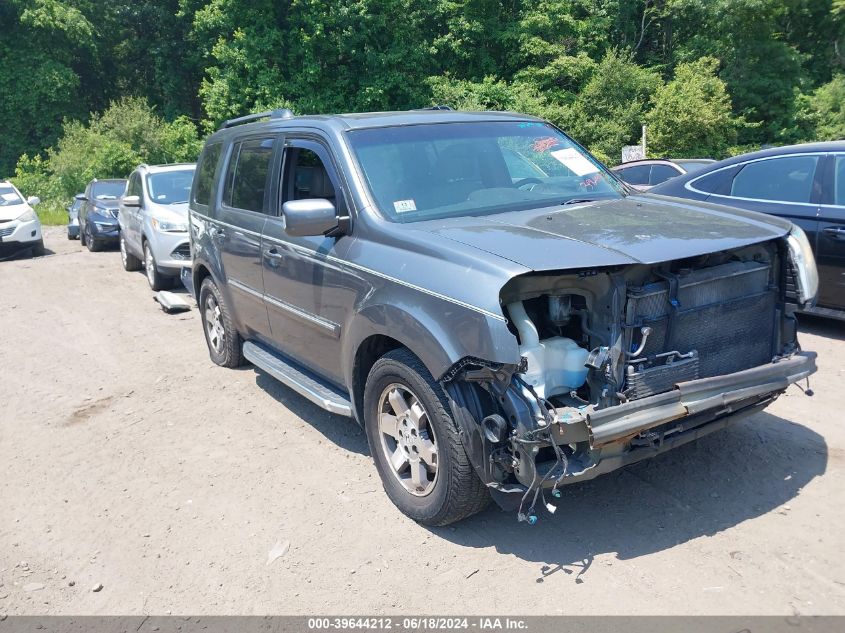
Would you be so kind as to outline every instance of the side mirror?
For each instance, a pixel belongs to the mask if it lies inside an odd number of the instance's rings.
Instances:
[[[136,195],[131,196],[127,196],[123,197],[121,201],[124,206],[129,207],[140,207],[141,205],[140,197]]]
[[[87,199],[84,193],[79,193],[74,196],[75,199],[80,201],[84,201]]]
[[[40,204],[40,198],[35,196],[30,196],[32,197],[27,198],[27,204],[32,207],[36,206],[36,205]]]
[[[288,235],[295,236],[312,236],[325,235],[338,227],[339,221],[334,204],[328,200],[319,198],[299,200],[285,202],[282,209],[285,222],[285,230]]]

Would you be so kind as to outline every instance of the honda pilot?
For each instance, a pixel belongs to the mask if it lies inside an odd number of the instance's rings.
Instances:
[[[803,230],[786,220],[757,213],[632,191],[568,136],[546,121],[515,113],[461,113],[441,108],[407,112],[297,117],[284,109],[228,121],[207,140],[198,164],[190,200],[191,278],[211,359],[220,366],[236,367],[248,361],[329,412],[354,418],[365,429],[373,459],[387,495],[402,512],[427,525],[444,525],[472,515],[493,499],[533,524],[546,496],[560,497],[560,488],[680,446],[767,406],[789,387],[815,372],[815,355],[798,346],[795,311],[814,303],[819,277]]]

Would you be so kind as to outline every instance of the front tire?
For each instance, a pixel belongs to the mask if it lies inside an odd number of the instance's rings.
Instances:
[[[440,526],[461,520],[482,510],[489,502],[489,493],[475,472],[464,449],[457,426],[450,412],[446,395],[419,359],[405,348],[390,352],[375,363],[367,379],[364,397],[365,427],[371,452],[387,495],[404,514],[425,525]]]
[[[143,241],[144,259],[144,265],[147,279],[150,286],[153,291],[165,290],[171,288],[173,284],[173,278],[162,274],[158,270],[155,259],[148,241]]]
[[[120,237],[120,249],[121,259],[124,270],[132,272],[140,270],[142,266],[141,260],[130,253],[127,246],[122,231]]]
[[[31,248],[31,257],[41,257],[46,254],[46,250],[44,246],[43,237]]]
[[[86,228],[85,235],[84,244],[90,252],[98,252],[102,250],[102,246],[100,242],[97,241],[92,232],[90,228],[90,224],[86,224]]]
[[[204,332],[211,359],[216,365],[232,368],[240,367],[244,362],[242,351],[242,340],[234,325],[229,309],[222,295],[211,277],[206,277],[203,281],[200,289],[199,300],[200,313]]]

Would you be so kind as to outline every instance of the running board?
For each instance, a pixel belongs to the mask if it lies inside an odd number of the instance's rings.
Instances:
[[[840,320],[845,320],[845,310],[839,310],[821,307],[815,307],[800,311],[800,314],[806,314]]]
[[[349,417],[352,416],[351,402],[348,398],[333,388],[320,381],[293,363],[257,344],[248,341],[243,343],[243,356],[253,364],[315,404],[332,413]]]

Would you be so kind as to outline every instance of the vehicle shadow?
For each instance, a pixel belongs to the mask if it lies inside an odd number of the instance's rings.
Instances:
[[[782,508],[827,467],[828,449],[823,437],[807,427],[764,411],[724,429],[668,452],[592,480],[561,487],[561,499],[546,498],[557,506],[554,515],[546,511],[538,500],[539,521],[534,527],[516,521],[516,512],[504,512],[493,502],[484,512],[454,525],[428,529],[438,537],[469,548],[490,548],[538,564],[536,583],[542,583],[549,576],[561,573],[572,577],[576,583],[586,582],[595,557],[614,552],[617,559],[628,560],[671,548],[699,537],[713,535],[752,519]],[[247,366],[242,370],[255,372],[257,385],[297,416],[306,421],[338,447],[363,455],[370,454],[365,433],[353,420],[325,412],[256,367]],[[726,552],[731,557],[742,557],[742,552]]]
[[[799,333],[806,333],[810,334],[838,340],[845,340],[845,321],[837,320],[816,315],[804,314],[798,315],[799,323]]]
[[[369,455],[369,448],[364,430],[352,419],[330,413],[324,410],[284,385],[257,367],[247,366],[243,370],[255,372],[256,383],[259,387],[270,395],[280,404],[288,409],[295,415],[312,426],[328,440],[344,450],[363,455]]]
[[[4,255],[0,251],[0,262],[6,261],[29,260],[34,260],[49,256],[55,255],[57,253],[49,248],[45,248],[43,255],[34,256],[29,249],[22,250],[11,255]]]
[[[558,510],[553,515],[538,507],[539,522],[533,527],[517,522],[514,513],[504,513],[493,504],[484,512],[458,524],[430,530],[439,537],[466,547],[495,549],[538,564],[536,583],[558,573],[569,575],[578,583],[585,582],[596,555],[613,553],[622,561],[668,549],[702,536],[712,535],[779,508],[796,496],[809,481],[825,472],[828,455],[825,439],[808,428],[764,412],[690,444],[591,481],[562,487],[562,498],[554,500]],[[725,552],[733,558],[742,552]]]

